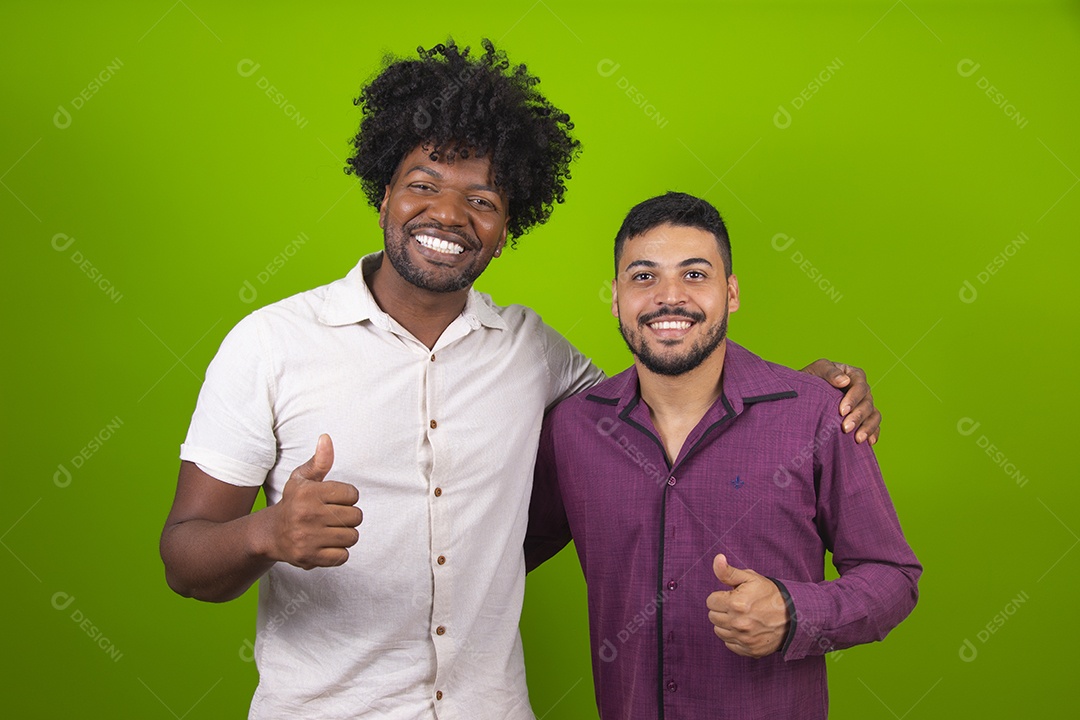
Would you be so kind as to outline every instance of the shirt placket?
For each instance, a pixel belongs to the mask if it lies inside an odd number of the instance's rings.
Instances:
[[[430,565],[433,579],[432,612],[430,627],[430,635],[435,649],[436,663],[435,685],[432,691],[437,715],[448,692],[446,686],[447,668],[451,667],[454,648],[452,606],[451,540],[451,514],[446,506],[452,499],[455,488],[447,485],[448,476],[442,471],[446,464],[445,452],[447,445],[444,439],[445,431],[439,424],[445,422],[441,413],[445,405],[440,402],[439,391],[442,386],[440,379],[445,361],[440,360],[440,351],[428,351],[424,372],[424,433],[432,453],[432,462],[427,478],[427,492],[431,530]]]
[[[684,442],[687,452],[681,452],[674,465],[668,468],[668,476],[662,487],[659,536],[660,540],[656,592],[656,617],[657,657],[659,668],[657,695],[659,716],[661,720],[669,714],[674,717],[681,704],[679,700],[681,675],[689,670],[683,650],[685,639],[677,637],[674,629],[681,626],[674,616],[676,603],[672,604],[671,612],[666,612],[665,604],[674,600],[688,565],[685,542],[678,534],[679,523],[687,523],[685,508],[693,499],[689,497],[691,488],[686,482],[692,474],[693,458],[699,443],[714,439],[736,414],[725,398],[721,398],[724,411],[711,418],[712,410],[688,436]],[[653,427],[643,406],[637,408],[636,423],[641,430],[652,437],[658,447],[662,447],[658,432]]]

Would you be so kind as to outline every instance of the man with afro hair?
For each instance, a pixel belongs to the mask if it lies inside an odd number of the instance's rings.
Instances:
[[[523,540],[541,420],[547,408],[604,378],[602,372],[526,306],[498,306],[471,285],[508,242],[545,221],[564,196],[571,163],[580,150],[569,117],[539,93],[538,79],[485,41],[477,56],[449,40],[410,59],[390,59],[355,101],[364,114],[346,172],[355,174],[379,216],[386,250],[365,256],[345,278],[258,309],[231,330],[209,367],[185,441],[176,495],[159,545],[170,587],[181,595],[218,603],[238,597],[260,578],[255,658],[260,675],[250,718],[531,718],[518,625],[524,592]],[[859,373],[819,360],[814,371],[852,389],[845,398],[861,437],[876,439],[879,418]],[[268,507],[251,512],[260,487]]]

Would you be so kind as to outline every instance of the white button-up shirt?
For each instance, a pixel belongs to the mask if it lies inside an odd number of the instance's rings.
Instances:
[[[343,279],[257,310],[232,329],[209,367],[181,456],[217,479],[234,485],[263,487],[269,503],[277,503],[292,470],[310,458],[320,433],[331,435],[336,459],[327,479],[356,485],[365,517],[345,565],[307,571],[279,562],[261,579],[255,655],[261,679],[249,712],[251,718],[350,718],[531,719],[518,626],[524,591],[523,541],[539,431],[546,407],[602,379],[602,373],[528,307],[498,307],[485,295],[471,290],[464,309],[430,350],[376,305],[363,277],[383,259],[378,253],[366,257]]]

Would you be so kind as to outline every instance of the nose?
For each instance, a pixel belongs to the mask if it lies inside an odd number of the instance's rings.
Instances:
[[[654,304],[661,305],[677,306],[686,304],[688,297],[684,286],[679,277],[661,277],[654,287]]]
[[[456,192],[442,192],[432,197],[427,213],[432,218],[444,226],[462,226],[466,224],[468,216],[465,198]]]

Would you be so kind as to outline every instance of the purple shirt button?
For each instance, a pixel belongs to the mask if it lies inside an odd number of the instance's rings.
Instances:
[[[671,591],[673,591],[677,589],[678,585],[677,581],[673,580],[671,580],[667,585],[667,589]]]
[[[677,483],[676,477],[672,476],[668,478],[667,483],[669,486],[673,486]]]
[[[669,680],[666,686],[667,690],[671,692],[675,692],[678,688],[674,680]]]

